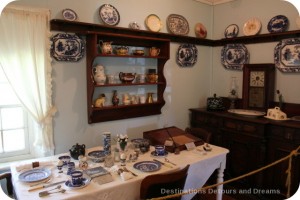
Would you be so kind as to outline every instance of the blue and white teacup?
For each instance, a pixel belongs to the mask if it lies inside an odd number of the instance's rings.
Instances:
[[[82,185],[83,181],[83,172],[79,171],[73,171],[72,173],[71,171],[71,175],[70,173],[71,177],[72,185],[74,186],[78,186]]]
[[[71,175],[71,172],[75,171],[75,163],[74,162],[70,162],[66,165],[68,166],[67,175]]]
[[[164,156],[165,154],[165,149],[164,145],[156,145],[155,148],[155,152],[157,156]]]

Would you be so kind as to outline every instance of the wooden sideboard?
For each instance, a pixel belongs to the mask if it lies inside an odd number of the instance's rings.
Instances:
[[[212,132],[212,144],[224,147],[229,149],[230,153],[228,154],[226,172],[227,178],[231,178],[239,176],[251,171],[255,170],[272,162],[286,156],[300,145],[300,122],[292,121],[274,121],[262,117],[252,118],[231,114],[226,111],[206,111],[206,109],[194,108],[196,109],[190,109],[191,113],[191,127],[200,127]],[[287,175],[285,172],[288,167],[288,160],[281,163],[255,175],[242,179],[240,182],[247,187],[266,189],[274,191],[280,191],[280,196],[285,197],[287,193],[287,189],[285,185]],[[294,194],[298,188],[300,180],[300,157],[293,158],[292,169],[292,181],[291,194]]]

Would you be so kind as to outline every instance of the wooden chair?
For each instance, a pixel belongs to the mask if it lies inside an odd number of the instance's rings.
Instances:
[[[210,143],[212,135],[210,132],[202,128],[198,128],[198,127],[196,128],[186,128],[185,131],[186,132],[191,134],[203,140],[204,142],[209,143]]]
[[[11,177],[11,172],[2,172],[4,173],[0,173],[0,180],[6,179],[6,184],[7,192],[8,196],[13,197],[13,187]]]
[[[188,172],[189,166],[188,164],[186,167],[177,171],[168,173],[160,174],[156,174],[150,175],[144,178],[142,181],[140,189],[140,198],[143,200],[143,199],[147,199],[166,196],[173,194],[179,193],[183,190]],[[181,196],[180,196],[176,198],[170,198],[174,200],[181,199]]]

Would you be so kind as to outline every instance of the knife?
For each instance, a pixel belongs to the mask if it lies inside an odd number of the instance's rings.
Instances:
[[[152,160],[156,162],[157,162],[167,167],[172,168],[173,168],[173,166],[168,164],[155,159]]]
[[[59,181],[61,182],[57,182],[50,184],[42,185],[31,188],[28,190],[29,192],[40,189],[46,188],[57,185],[63,183],[67,182],[65,181]]]

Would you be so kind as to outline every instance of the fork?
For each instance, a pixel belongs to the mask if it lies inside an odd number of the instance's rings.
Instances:
[[[125,167],[123,167],[123,169],[125,172],[129,172],[134,176],[138,176],[138,175],[129,170]]]

